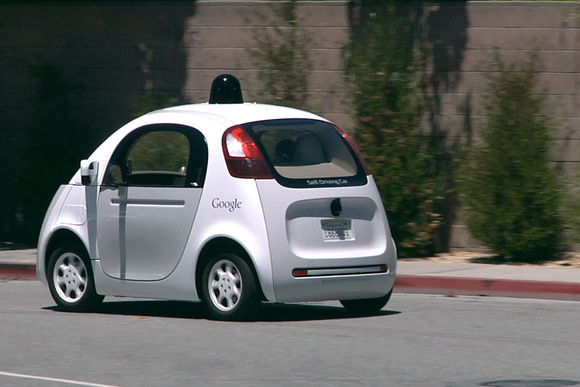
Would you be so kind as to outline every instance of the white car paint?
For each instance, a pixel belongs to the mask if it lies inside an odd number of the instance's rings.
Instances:
[[[64,236],[75,239],[84,246],[90,259],[96,292],[101,295],[163,298],[196,301],[201,299],[196,282],[199,278],[198,258],[205,247],[214,240],[230,241],[244,251],[254,271],[259,289],[265,300],[273,302],[291,302],[335,299],[342,300],[378,298],[392,291],[396,270],[396,249],[378,191],[371,175],[366,176],[363,184],[349,185],[327,177],[308,179],[298,188],[281,184],[277,178],[233,178],[224,159],[223,133],[233,126],[269,120],[299,119],[328,123],[324,118],[296,109],[260,104],[211,104],[205,103],[175,107],[152,112],[134,120],[115,132],[94,151],[68,183],[59,188],[46,214],[38,243],[37,274],[42,283],[49,283],[48,262],[52,252]],[[150,125],[179,125],[180,131],[197,131],[207,147],[207,161],[203,186],[154,186],[110,185],[112,162],[124,141]],[[324,240],[323,225],[332,223],[349,225],[351,234]],[[337,198],[340,216],[332,216],[330,208]],[[81,174],[92,174],[84,183]]]

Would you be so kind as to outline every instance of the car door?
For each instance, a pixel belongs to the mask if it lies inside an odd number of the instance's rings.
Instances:
[[[195,216],[203,187],[207,162],[207,148],[203,136],[195,129],[178,125],[150,125],[135,130],[120,143],[109,162],[104,180],[99,193],[97,215],[97,248],[102,267],[107,275],[124,280],[159,280],[166,277],[174,270],[182,256]]]

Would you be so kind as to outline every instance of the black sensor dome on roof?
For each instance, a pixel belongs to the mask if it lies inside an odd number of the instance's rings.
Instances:
[[[235,76],[228,74],[223,74],[216,77],[212,82],[209,101],[210,104],[239,104],[243,103],[242,93],[240,84],[238,80]]]

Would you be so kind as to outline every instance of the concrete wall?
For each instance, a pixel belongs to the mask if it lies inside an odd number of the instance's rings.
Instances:
[[[449,134],[450,138],[456,138],[464,144],[469,143],[468,139],[472,139],[474,144],[478,143],[485,120],[482,97],[493,56],[497,52],[507,62],[527,59],[531,51],[537,51],[544,68],[540,78],[548,96],[554,119],[559,122],[560,129],[553,134],[554,142],[553,160],[561,164],[572,184],[577,184],[580,158],[580,87],[580,19],[575,16],[579,5],[567,2],[468,2],[466,7],[468,24],[466,45],[460,70],[455,81],[441,93],[441,111],[438,118],[439,125]],[[479,246],[470,238],[459,218],[455,220],[449,247],[458,248]]]
[[[156,89],[178,102],[202,102],[208,99],[211,80],[220,73],[233,73],[241,80],[245,101],[259,101],[263,86],[258,82],[256,68],[249,52],[255,45],[253,34],[262,33],[277,22],[270,2],[218,1],[134,2],[22,2],[0,3],[0,176],[6,177],[0,180],[0,241],[15,237],[16,209],[14,192],[8,184],[18,163],[17,134],[27,126],[32,113],[28,98],[36,85],[27,70],[31,65],[50,64],[60,69],[67,78],[83,81],[88,90],[76,99],[74,115],[80,130],[89,131],[92,140],[88,147],[93,147],[132,116],[132,101],[147,90]],[[485,120],[481,102],[492,57],[497,51],[507,61],[525,58],[533,49],[538,51],[545,69],[541,76],[553,107],[554,117],[562,123],[556,134],[554,161],[564,164],[570,176],[580,161],[579,105],[580,67],[580,20],[575,15],[577,4],[568,2],[471,2],[443,2],[423,7],[423,22],[429,30],[434,47],[430,85],[436,98],[431,110],[428,131],[447,137],[450,155],[461,146],[477,143]],[[345,51],[351,29],[366,8],[359,9],[344,1],[303,1],[298,8],[299,25],[313,38],[309,50],[314,66],[310,79],[310,108],[349,130],[353,129],[352,109],[348,102],[349,91],[343,79]],[[449,248],[477,248],[478,244],[469,237],[456,212],[450,218]]]
[[[447,136],[450,153],[479,142],[481,131],[486,121],[482,101],[493,57],[497,53],[507,62],[527,59],[533,51],[537,51],[545,69],[541,77],[542,84],[546,89],[555,119],[560,123],[560,130],[553,135],[555,140],[554,161],[562,163],[569,176],[573,179],[580,157],[579,105],[580,67],[580,19],[576,17],[577,5],[569,2],[471,2],[443,2],[439,5],[424,7],[423,22],[427,25],[434,48],[432,63],[431,90],[436,96],[431,112],[434,118],[427,129],[432,133]],[[244,87],[246,100],[256,100],[260,87],[249,51],[253,46],[252,33],[255,28],[266,26],[274,18],[267,4],[256,2],[213,2],[198,2],[197,13],[187,20],[185,39],[188,68],[184,94],[189,101],[198,102],[207,100],[207,86],[216,72],[231,72],[238,75]],[[311,80],[311,108],[350,131],[353,127],[352,110],[348,103],[348,89],[343,79],[345,53],[343,49],[348,42],[352,20],[357,17],[346,2],[302,2],[298,10],[299,24],[314,38],[310,51],[315,65]],[[457,212],[447,219],[452,223],[446,247],[451,249],[482,248],[469,235]]]
[[[186,59],[183,47],[184,20],[195,13],[195,2],[85,2],[21,1],[17,2],[0,2],[0,242],[30,240],[30,234],[35,232],[21,216],[22,208],[15,186],[24,163],[22,152],[28,144],[23,134],[39,125],[39,80],[33,76],[35,70],[49,67],[61,77],[60,85],[73,84],[68,95],[70,108],[65,119],[88,139],[73,150],[79,159],[87,156],[103,139],[133,117],[134,105],[148,90],[154,89],[179,102],[183,102],[182,91],[186,76]],[[50,164],[63,155],[47,148],[33,175],[23,177],[32,186],[46,180],[39,177],[53,174]],[[43,90],[47,99],[57,98],[63,90]],[[45,189],[54,192],[59,183],[68,181],[63,177]],[[34,198],[46,208],[51,197]],[[71,176],[77,166],[71,165]]]
[[[259,101],[262,87],[257,78],[257,70],[249,51],[255,47],[254,33],[268,33],[268,28],[281,21],[273,12],[271,3],[259,2],[227,2],[211,1],[197,3],[197,13],[187,20],[184,43],[186,49],[188,70],[184,93],[187,100],[194,102],[203,102],[208,100],[208,87],[215,76],[222,72],[233,73],[241,80],[245,101]],[[309,52],[314,67],[310,77],[310,109],[320,113],[342,126],[352,127],[350,107],[346,103],[345,86],[343,81],[344,71],[344,47],[348,42],[350,32],[347,2],[322,2],[310,1],[301,3],[297,11],[299,24],[312,40]]]

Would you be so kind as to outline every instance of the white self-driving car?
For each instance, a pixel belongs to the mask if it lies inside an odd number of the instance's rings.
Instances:
[[[349,310],[366,313],[380,310],[389,300],[395,280],[397,253],[378,190],[357,149],[347,135],[326,119],[304,111],[283,107],[243,102],[238,79],[228,74],[215,78],[208,103],[179,106],[152,112],[134,120],[121,128],[100,145],[88,159],[81,161],[80,168],[68,184],[60,186],[49,207],[40,233],[37,261],[37,274],[61,309],[75,311],[94,309],[106,296],[120,296],[202,301],[214,319],[243,319],[251,317],[262,302],[294,302],[338,300]]]

